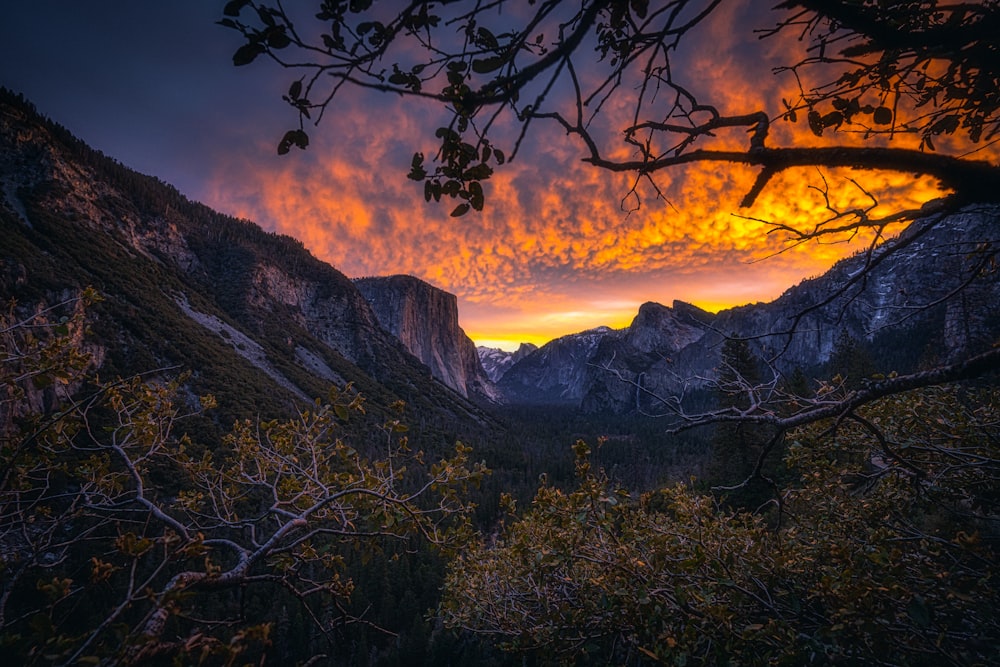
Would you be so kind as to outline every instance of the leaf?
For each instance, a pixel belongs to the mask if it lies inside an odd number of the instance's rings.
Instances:
[[[301,149],[305,149],[309,143],[308,136],[302,129],[287,131],[279,143],[277,151],[280,156],[288,153],[292,145],[294,145]]]
[[[231,17],[238,17],[243,7],[249,4],[250,0],[231,0],[224,6],[223,15]]]
[[[459,217],[465,215],[470,209],[470,204],[466,203],[462,203],[453,210],[450,215],[452,217]]]
[[[952,134],[957,130],[960,124],[959,116],[955,114],[951,114],[937,121],[931,126],[930,131],[936,134]]]
[[[649,4],[648,0],[630,0],[631,8],[638,18],[642,19],[646,17]]]
[[[268,37],[267,35],[268,44],[271,48],[280,49],[285,48],[291,44],[291,40],[287,34],[284,26],[280,26],[268,30]]]
[[[477,211],[482,211],[484,207],[485,199],[483,190],[481,184],[478,182],[473,182],[469,184],[468,189],[470,196],[470,203],[473,209]]]
[[[297,80],[292,83],[289,89],[289,93],[288,94],[291,99],[296,100],[300,97],[303,85],[301,80]]]
[[[259,18],[261,22],[270,27],[274,27],[275,23],[274,19],[266,8],[261,7],[257,9],[257,13]]]
[[[116,548],[124,554],[136,557],[140,556],[154,546],[153,541],[145,537],[139,537],[131,531],[118,537],[115,542]]]
[[[265,48],[260,43],[249,43],[240,47],[233,55],[233,61],[234,65],[239,66],[250,64],[257,56],[265,52]]]
[[[821,137],[823,133],[824,126],[822,117],[818,111],[810,110],[807,117],[808,123],[811,130],[816,136]]]
[[[501,57],[495,56],[491,57],[472,61],[472,69],[475,73],[484,74],[497,70],[504,64],[505,59]]]
[[[637,646],[638,650],[647,656],[655,661],[659,662],[660,660],[658,655],[652,651],[642,646]]]
[[[839,127],[843,122],[843,115],[838,111],[834,111],[827,114],[822,117],[822,124],[824,128],[834,126]]]
[[[491,31],[484,27],[479,27],[477,33],[477,39],[486,49],[497,49],[499,45],[498,41]]]
[[[423,181],[427,176],[427,172],[421,165],[417,164],[417,165],[412,166],[410,171],[408,172],[407,177],[408,179],[416,181]],[[426,195],[426,188],[425,190],[425,197]]]

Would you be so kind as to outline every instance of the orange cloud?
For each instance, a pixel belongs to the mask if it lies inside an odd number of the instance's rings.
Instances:
[[[432,136],[432,110],[391,99],[377,99],[375,108],[359,99],[354,107],[341,107],[316,130],[309,150],[264,165],[233,162],[222,166],[211,204],[302,240],[313,253],[351,276],[408,272],[459,296],[461,324],[474,339],[512,347],[522,341],[541,343],[563,334],[599,325],[626,326],[642,301],[683,299],[710,310],[774,298],[795,282],[825,270],[835,261],[870,242],[871,236],[792,247],[761,220],[807,225],[830,215],[819,189],[828,183],[830,202],[838,207],[868,205],[867,197],[848,180],[854,177],[879,198],[884,206],[916,206],[938,194],[932,181],[898,174],[799,169],[778,175],[748,211],[738,206],[757,174],[753,169],[717,164],[694,164],[681,171],[653,175],[668,201],[642,181],[635,189],[642,207],[627,213],[637,200],[622,201],[636,177],[602,171],[581,162],[582,147],[552,127],[536,125],[520,158],[498,170],[489,184],[486,211],[451,219],[451,205],[423,202],[422,188],[404,178],[413,151],[429,149],[422,138]],[[779,38],[756,46],[761,62],[750,63],[739,44],[688,57],[686,73],[728,114],[760,109],[777,115],[781,97],[794,97],[794,83],[772,77],[754,78],[785,54]],[[748,33],[746,26],[732,26],[742,16],[721,14],[704,28],[712,46],[729,44],[733,34]],[[805,126],[777,122],[771,133],[774,145],[818,141]],[[722,144],[741,144],[747,140],[743,130],[719,134]],[[618,143],[608,147],[617,157],[628,157],[627,148]],[[625,104],[607,107],[609,116],[625,113]]]

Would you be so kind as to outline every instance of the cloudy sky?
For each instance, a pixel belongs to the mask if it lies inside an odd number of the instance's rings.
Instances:
[[[256,221],[263,228],[297,237],[316,255],[352,277],[409,272],[459,296],[460,324],[477,343],[513,348],[519,341],[537,342],[600,325],[627,326],[642,302],[684,300],[710,310],[774,298],[800,279],[821,273],[858,244],[810,244],[778,254],[783,241],[747,217],[782,221],[823,215],[823,202],[814,188],[827,180],[836,191],[854,192],[842,174],[790,173],[768,189],[750,211],[737,206],[753,178],[751,171],[708,165],[659,176],[666,201],[645,190],[641,209],[628,213],[620,206],[631,185],[630,177],[599,171],[579,162],[584,151],[552,126],[536,125],[523,151],[489,182],[485,212],[451,219],[451,205],[425,204],[421,186],[405,179],[414,150],[434,151],[430,129],[447,122],[436,108],[373,95],[346,96],[311,133],[310,149],[278,157],[274,146],[296,119],[280,98],[293,77],[264,59],[240,69],[232,65],[232,54],[241,43],[238,33],[216,25],[224,1],[138,2],[134,0],[35,0],[6,7],[0,29],[0,84],[25,94],[44,113],[95,147],[138,171],[156,176],[217,210]],[[679,59],[694,86],[711,94],[723,112],[741,113],[762,108],[774,115],[793,82],[768,75],[768,63],[780,61],[789,44],[774,40],[760,45],[750,31],[774,20],[759,2],[746,4],[754,9],[721,13],[691,40],[704,46]],[[917,203],[932,191],[906,176],[870,176],[865,184],[883,195]],[[776,130],[776,141],[802,138],[803,128],[786,124]]]

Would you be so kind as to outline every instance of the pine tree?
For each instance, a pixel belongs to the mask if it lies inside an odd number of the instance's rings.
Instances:
[[[851,336],[846,330],[842,330],[835,341],[834,348],[827,363],[827,372],[830,379],[839,375],[847,389],[855,389],[861,386],[863,382],[877,372],[876,365],[864,343]]]

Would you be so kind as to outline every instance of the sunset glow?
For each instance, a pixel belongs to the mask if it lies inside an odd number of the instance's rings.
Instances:
[[[602,325],[625,328],[643,302],[684,300],[710,311],[774,298],[802,279],[820,274],[841,258],[869,245],[871,236],[795,246],[761,220],[808,226],[828,216],[823,188],[835,206],[867,206],[870,202],[852,178],[879,199],[881,212],[895,205],[917,206],[939,194],[932,181],[905,174],[803,169],[786,172],[773,180],[750,210],[738,207],[757,171],[728,164],[697,164],[653,174],[661,194],[632,174],[613,174],[580,162],[585,151],[554,125],[535,122],[519,154],[486,183],[486,211],[457,218],[448,216],[455,202],[424,203],[422,186],[405,178],[414,150],[433,154],[433,128],[445,123],[435,105],[371,93],[342,96],[317,127],[309,127],[310,147],[279,158],[274,152],[278,137],[295,122],[293,113],[278,99],[290,80],[288,72],[268,63],[233,69],[234,36],[214,26],[217,8],[182,2],[185,13],[203,12],[204,25],[163,7],[156,18],[130,6],[135,24],[177,23],[176,30],[140,36],[123,33],[98,45],[73,41],[105,25],[86,12],[68,7],[57,18],[41,13],[31,19],[68,47],[76,44],[80,69],[69,71],[32,51],[46,45],[8,35],[32,69],[9,83],[37,101],[40,109],[107,153],[140,170],[176,185],[187,195],[225,213],[250,219],[268,230],[297,237],[317,256],[351,277],[407,273],[457,295],[461,325],[476,342],[510,349]],[[771,146],[820,145],[803,121],[793,125],[779,119],[782,98],[794,99],[798,92],[793,78],[770,75],[772,65],[787,64],[801,46],[792,35],[758,41],[751,29],[773,24],[773,17],[757,3],[746,2],[715,13],[687,45],[712,44],[710,49],[687,48],[674,62],[696,95],[712,102],[725,115],[764,109],[774,120],[768,141]],[[616,133],[632,109],[617,98],[603,109],[599,121],[607,126],[607,155],[634,158]],[[162,61],[104,74],[108,64],[162,53]],[[745,130],[719,131],[715,147],[746,147]],[[177,55],[176,35],[190,35],[183,58]],[[47,103],[50,85],[66,104]],[[130,123],[110,123],[125,107]],[[840,134],[837,141],[862,142],[861,137]],[[129,91],[142,88],[147,98],[137,100]],[[150,76],[163,85],[140,87]],[[498,126],[496,140],[512,129]],[[589,75],[581,60],[580,78]],[[127,49],[128,59],[112,50]]]

